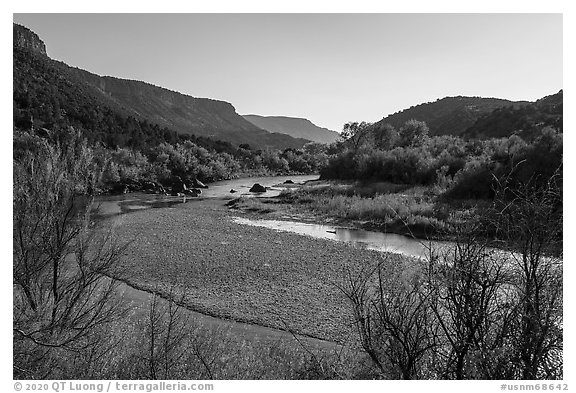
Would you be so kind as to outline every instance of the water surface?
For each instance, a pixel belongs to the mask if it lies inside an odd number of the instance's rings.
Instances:
[[[170,196],[155,194],[149,194],[141,192],[110,196],[100,196],[95,199],[93,216],[97,219],[101,219],[128,213],[135,211],[154,208],[167,208],[174,207],[183,203],[188,203],[203,198],[233,198],[241,196],[248,197],[273,197],[279,195],[284,189],[297,187],[307,181],[318,179],[319,175],[299,175],[297,176],[267,176],[225,180],[209,184],[207,189],[203,189],[200,198],[196,198],[187,196],[181,197]],[[249,192],[249,189],[256,183],[269,188],[265,193],[257,193]],[[287,180],[291,180],[295,183],[291,185],[283,184]],[[233,188],[236,192],[234,194],[230,192]]]
[[[430,246],[437,250],[448,247],[451,243],[447,242],[421,240],[397,234],[369,231],[360,229],[339,227],[328,225],[279,220],[262,220],[250,219],[242,217],[234,217],[233,221],[239,224],[263,227],[279,231],[290,232],[330,240],[347,242],[362,247],[379,251],[386,252],[396,253],[419,258],[426,258],[429,254]]]

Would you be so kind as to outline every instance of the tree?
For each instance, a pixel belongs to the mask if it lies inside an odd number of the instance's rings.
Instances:
[[[453,230],[458,236],[452,244],[430,248],[428,257],[419,266],[411,262],[392,263],[389,256],[375,267],[364,267],[358,274],[349,274],[341,290],[348,299],[362,348],[383,376],[394,378],[499,379],[561,379],[563,370],[562,263],[562,168],[546,181],[537,178],[522,184],[512,173],[497,180],[494,202],[481,216]]]
[[[399,134],[397,130],[391,125],[386,123],[374,127],[372,132],[373,132],[375,147],[382,150],[390,150],[395,147],[398,142],[399,138]]]
[[[439,377],[450,379],[506,379],[511,377],[510,367],[505,367],[510,358],[504,349],[504,340],[508,336],[511,317],[511,312],[508,303],[511,299],[506,288],[505,259],[494,250],[488,247],[488,242],[481,236],[476,223],[462,225],[458,230],[459,236],[454,245],[444,248],[430,249],[430,254],[427,261],[425,293],[429,300],[428,304],[435,317],[434,325],[438,326],[437,343],[435,354],[437,358],[435,369]]]
[[[375,266],[364,268],[358,274],[349,273],[346,281],[340,288],[350,303],[361,346],[382,375],[389,378],[416,379],[424,377],[423,361],[436,345],[433,320],[433,316],[428,305],[428,297],[422,289],[423,281],[416,275],[404,274],[403,270],[408,268],[386,257]]]
[[[517,273],[513,285],[515,296],[513,336],[514,361],[519,373],[518,377],[523,379],[562,378],[563,319],[562,314],[562,296],[563,290],[562,275],[562,173],[561,166],[548,180],[534,179],[522,184],[518,184],[512,181],[512,173],[499,179],[496,191],[496,199],[490,216],[497,236],[512,250],[511,266]]]
[[[81,354],[100,345],[102,337],[96,333],[100,327],[113,321],[118,315],[119,309],[114,297],[115,281],[109,277],[116,273],[117,260],[124,248],[113,245],[111,233],[95,229],[90,223],[91,196],[97,176],[92,165],[91,152],[76,133],[69,144],[55,147],[38,138],[27,139],[31,149],[15,153],[14,171],[13,260],[14,308],[13,318],[14,346],[14,378],[45,378],[65,372],[55,365],[61,363],[59,359],[64,354]]]
[[[404,125],[400,128],[399,132],[400,140],[400,145],[409,147],[422,145],[428,137],[429,133],[429,129],[425,122],[412,119],[407,121],[406,121]]]
[[[343,130],[341,134],[341,138],[351,147],[353,151],[356,151],[363,145],[371,142],[371,135],[370,128],[373,124],[362,121],[361,123],[355,122],[351,122],[347,123],[343,126]]]

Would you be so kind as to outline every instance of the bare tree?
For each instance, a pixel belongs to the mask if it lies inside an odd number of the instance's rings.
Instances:
[[[14,297],[13,329],[14,335],[14,375],[29,378],[48,377],[62,371],[65,366],[55,359],[65,356],[62,351],[70,356],[81,353],[98,344],[100,337],[93,334],[99,327],[112,321],[119,315],[118,303],[114,301],[115,282],[110,278],[116,268],[116,262],[124,248],[113,244],[110,232],[95,231],[90,222],[91,197],[81,195],[92,190],[95,177],[89,149],[77,138],[65,146],[51,146],[44,142],[37,142],[36,151],[30,150],[19,156],[14,162],[13,271]]]
[[[414,379],[421,377],[421,364],[423,359],[436,345],[433,332],[432,315],[428,306],[428,296],[421,290],[422,280],[417,272],[401,273],[406,266],[400,266],[385,257],[375,266],[363,269],[358,273],[349,273],[347,280],[340,288],[351,304],[361,346],[384,377]]]
[[[548,378],[562,378],[562,349],[563,343],[562,292],[562,167],[558,169],[550,179],[531,178],[525,183],[514,182],[513,172],[498,180],[496,191],[496,201],[493,208],[492,221],[497,237],[503,240],[510,250],[516,275],[513,283],[516,293],[514,346],[516,354],[515,362],[520,371],[518,377],[525,379]]]
[[[431,249],[427,262],[427,284],[424,288],[429,300],[428,304],[435,316],[435,324],[439,325],[438,343],[436,350],[437,361],[436,366],[438,377],[452,379],[489,378],[494,369],[489,366],[501,361],[496,350],[502,346],[509,329],[510,312],[507,306],[509,294],[506,289],[505,261],[496,250],[489,248],[486,240],[477,237],[477,228],[463,227],[459,230],[460,237],[453,245],[443,248]],[[489,365],[482,362],[489,357]]]
[[[432,248],[420,268],[407,260],[394,264],[388,256],[375,267],[364,267],[359,273],[349,274],[341,289],[349,301],[362,347],[383,376],[392,378],[513,379],[562,378],[562,325],[561,194],[560,181],[554,177],[536,187],[532,184],[515,184],[512,188],[500,187],[496,193],[496,201],[483,218],[457,228],[458,238],[448,247]],[[489,235],[495,233],[500,242],[495,243]]]

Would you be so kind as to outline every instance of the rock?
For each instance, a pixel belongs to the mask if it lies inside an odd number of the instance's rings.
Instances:
[[[154,191],[155,189],[156,188],[154,183],[150,181],[147,181],[143,183],[143,190],[148,191]]]
[[[157,192],[162,194],[166,195],[168,194],[165,189],[160,183],[156,183],[157,187]]]
[[[142,189],[142,183],[136,180],[130,179],[126,179],[124,183],[125,187],[127,187],[129,191],[130,192],[134,192],[141,191]]]
[[[291,180],[289,179],[285,181],[284,184],[293,184],[295,183]]]
[[[195,177],[192,181],[192,187],[197,188],[208,188],[208,186],[207,186],[196,178]]]
[[[142,188],[144,191],[159,194],[166,194],[166,191],[163,186],[159,183],[151,181],[147,181],[142,184]]]
[[[191,188],[184,191],[184,194],[189,196],[196,197],[201,196],[199,195],[203,192],[199,189],[193,188]]]
[[[262,193],[267,191],[267,188],[257,183],[251,187],[249,191],[251,192]]]
[[[232,189],[231,188],[230,193],[235,193],[238,191],[234,189]]]
[[[40,39],[38,35],[27,28],[23,26],[13,23],[13,45],[42,55],[46,56],[46,47],[44,42]]]

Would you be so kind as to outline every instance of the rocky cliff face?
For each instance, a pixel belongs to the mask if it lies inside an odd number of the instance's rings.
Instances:
[[[96,75],[80,69],[71,69],[75,76],[100,93],[104,98],[125,109],[138,117],[184,134],[192,134],[226,141],[236,145],[246,143],[253,147],[262,148],[267,146],[281,149],[290,148],[300,148],[310,140],[297,138],[281,133],[268,132],[246,120],[237,113],[233,105],[227,102],[213,99],[193,97],[143,82]]]
[[[13,45],[30,51],[44,55],[47,55],[45,46],[44,42],[40,39],[38,35],[33,32],[25,27],[17,24],[13,24]]]

